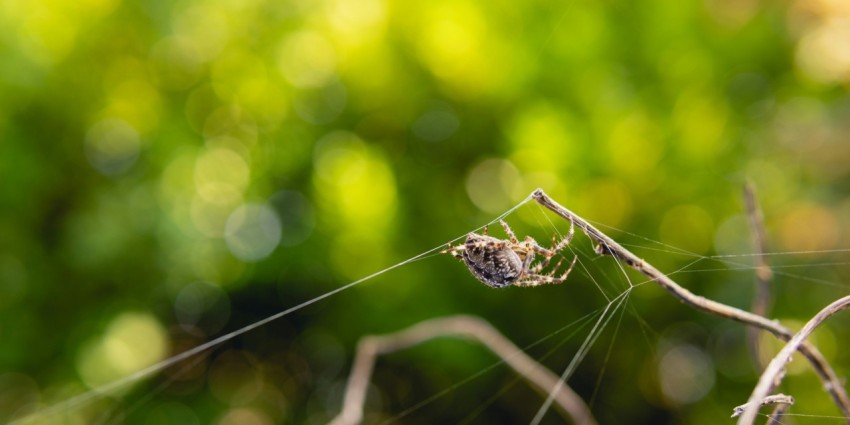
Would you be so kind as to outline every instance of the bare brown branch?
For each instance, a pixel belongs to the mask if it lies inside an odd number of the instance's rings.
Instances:
[[[785,366],[791,359],[792,354],[800,348],[811,333],[824,321],[836,313],[850,306],[850,296],[846,296],[830,304],[813,317],[798,333],[794,335],[777,355],[771,361],[763,373],[748,401],[748,405],[737,423],[741,425],[753,424],[758,408],[753,401],[763,399],[781,380],[782,372]]]
[[[776,405],[772,416],[776,416],[780,415],[791,405],[795,403],[794,397],[783,394],[765,396],[759,404],[759,407],[770,405]],[[733,410],[732,418],[739,417],[749,405],[749,403],[735,407]],[[776,411],[781,408],[781,413]]]
[[[666,275],[647,263],[603,233],[579,216],[559,204],[544,193],[542,189],[536,189],[531,196],[535,201],[563,218],[572,222],[586,233],[597,245],[597,252],[604,255],[610,255],[648,277],[688,306],[704,312],[736,321],[768,331],[783,341],[789,341],[794,335],[790,330],[777,322],[769,320],[762,316],[733,307],[696,295],[679,285]],[[796,348],[807,358],[822,381],[824,386],[845,417],[850,418],[850,400],[837,375],[820,352],[814,346],[802,341]]]
[[[751,311],[755,314],[766,317],[770,309],[771,299],[770,289],[773,275],[764,255],[767,250],[763,216],[757,200],[754,185],[748,182],[744,187],[743,194],[744,202],[756,256],[756,288]],[[754,364],[760,369],[762,367],[759,342],[759,329],[751,326],[748,330],[748,341]]]
[[[460,336],[477,341],[491,350],[543,395],[547,396],[556,389],[555,400],[565,418],[579,425],[593,425],[597,424],[588,407],[581,398],[567,386],[559,383],[559,377],[531,358],[489,324],[480,318],[469,316],[454,316],[421,322],[409,328],[392,334],[377,336],[368,336],[361,339],[346,389],[341,413],[331,421],[332,425],[344,425],[359,424],[362,420],[366,391],[377,356],[400,350],[438,337],[451,336]]]

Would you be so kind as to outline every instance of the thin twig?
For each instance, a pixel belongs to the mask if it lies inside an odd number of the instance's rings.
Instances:
[[[774,409],[771,413],[765,425],[783,425],[780,419],[791,406],[794,401],[793,397],[788,396],[791,398],[791,403],[777,403],[774,407]]]
[[[527,355],[488,323],[479,318],[461,315],[424,321],[404,330],[388,335],[363,337],[360,341],[346,388],[341,413],[331,421],[331,425],[342,425],[359,424],[362,420],[366,391],[377,356],[400,350],[434,338],[446,336],[459,336],[469,338],[477,341],[491,350],[543,395],[547,396],[556,388],[560,388],[555,395],[555,400],[566,418],[579,425],[595,425],[596,421],[582,398],[566,385],[560,385],[559,377]]]
[[[836,313],[850,306],[850,296],[846,296],[832,303],[818,313],[796,334],[770,362],[760,378],[748,401],[750,403],[764,398],[781,380],[781,375],[786,363],[790,361],[793,353],[799,349],[809,335],[824,321]],[[759,409],[754,404],[746,407],[738,422],[739,425],[745,425],[752,424]]]
[[[768,331],[783,341],[789,341],[793,336],[793,332],[777,322],[769,320],[764,317],[696,295],[676,283],[670,278],[626,249],[582,218],[559,204],[547,195],[540,189],[536,189],[531,196],[535,201],[563,218],[572,222],[586,233],[597,245],[597,254],[610,255],[643,274],[675,296],[682,302],[700,311],[733,320]],[[834,370],[819,351],[810,344],[804,342],[797,348],[809,361],[822,381],[824,386],[845,417],[850,418],[850,400]]]
[[[781,406],[789,406],[794,404],[796,399],[792,396],[781,394],[765,396],[759,404],[759,407],[770,405],[776,405],[777,408]],[[748,403],[735,407],[733,410],[732,418],[739,417],[749,405]],[[774,415],[776,412],[774,409]]]
[[[757,201],[754,185],[748,182],[744,185],[743,194],[746,211],[756,256],[756,288],[751,311],[755,314],[766,317],[770,308],[771,300],[770,290],[773,274],[766,260],[765,253],[767,251],[763,215]],[[748,339],[750,351],[755,365],[761,370],[761,349],[759,343],[759,329],[751,326],[748,330]]]

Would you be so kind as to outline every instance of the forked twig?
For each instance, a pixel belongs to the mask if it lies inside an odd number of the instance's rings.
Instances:
[[[737,424],[742,425],[752,424],[758,411],[758,404],[754,401],[764,399],[767,395],[781,380],[781,375],[786,363],[790,362],[792,354],[800,348],[810,334],[825,320],[836,313],[850,306],[850,296],[846,296],[830,304],[813,317],[798,333],[794,335],[777,355],[770,362],[760,378],[748,401],[748,405],[739,419]]]
[[[744,185],[743,196],[748,220],[756,256],[756,288],[751,310],[755,314],[762,316],[767,316],[771,302],[770,287],[773,275],[764,255],[767,250],[763,215],[757,201],[754,185],[748,182]],[[751,327],[748,331],[748,341],[754,364],[760,369],[762,366],[760,353],[761,349],[759,343],[759,333],[757,328]]]
[[[774,405],[775,407],[771,415],[771,419],[773,420],[784,414],[785,410],[796,402],[793,396],[782,394],[768,395],[759,403],[759,407],[770,405]],[[733,410],[732,418],[736,418],[743,414],[745,410],[749,405],[748,403],[736,407]]]
[[[582,229],[597,245],[597,253],[604,255],[611,255],[633,269],[643,274],[675,296],[682,302],[696,309],[704,312],[736,321],[768,331],[783,341],[789,341],[794,335],[792,331],[777,322],[769,320],[762,316],[733,307],[696,295],[679,285],[666,275],[647,263],[603,233],[579,216],[557,203],[540,189],[536,189],[531,196],[536,202]],[[834,370],[819,351],[812,344],[802,341],[795,348],[807,358],[822,381],[824,386],[845,417],[850,418],[850,400]]]
[[[559,388],[554,400],[561,409],[564,416],[579,425],[595,425],[596,421],[581,397],[565,385],[559,385],[559,377],[531,358],[484,320],[476,317],[462,315],[429,320],[392,334],[365,337],[360,340],[355,358],[346,388],[341,413],[330,422],[334,425],[359,424],[362,420],[366,391],[377,356],[400,350],[434,338],[445,336],[459,336],[476,340],[491,350],[543,395],[548,396],[555,387]]]

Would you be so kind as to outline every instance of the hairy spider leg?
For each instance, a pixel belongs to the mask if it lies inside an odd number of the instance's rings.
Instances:
[[[559,252],[567,247],[573,238],[574,236],[574,225],[571,219],[570,221],[571,225],[569,231],[567,235],[553,250]],[[564,273],[560,278],[562,281],[567,279],[568,276],[575,266],[578,257],[579,256],[575,255],[569,266]],[[563,256],[552,270],[551,274],[553,275],[559,268],[563,260]],[[554,234],[553,236],[553,243],[554,241]]]
[[[545,259],[545,260],[538,263],[529,269],[529,274],[540,274],[545,267],[549,264],[550,260],[549,258]],[[564,258],[561,258],[552,269],[549,273],[545,274],[552,276],[557,271],[561,264]]]
[[[514,286],[521,287],[534,287],[543,285],[548,284],[558,284],[563,283],[562,279],[550,276],[534,274],[529,274],[524,278],[514,283]]]
[[[562,262],[560,260],[556,267],[548,274],[529,273],[523,278],[514,283],[515,286],[522,287],[534,287],[549,284],[562,284],[568,277],[568,276],[575,266],[577,260],[577,256],[575,256],[569,267],[564,274],[559,277],[552,276]]]
[[[556,245],[556,234],[553,233],[551,244],[551,248],[547,250],[541,247],[532,239],[531,240],[534,244],[534,249],[545,257],[545,260],[536,266],[532,272],[536,273],[540,271],[548,265],[552,257],[567,247],[574,237],[574,226],[571,220],[571,225],[567,235]],[[553,270],[553,274],[560,264],[560,260]]]
[[[440,251],[441,254],[450,254],[454,257],[464,262],[463,254],[461,252],[467,250],[467,244],[465,242],[456,246],[452,246],[450,242],[447,245],[447,249]],[[474,247],[481,248],[502,249],[509,244],[505,241],[497,240],[493,241],[478,242],[471,245]],[[486,225],[484,231],[484,235],[486,235]],[[475,235],[473,232],[469,236]]]
[[[508,224],[503,220],[499,220],[502,226],[506,233],[509,237],[510,241],[514,244],[518,244],[519,242],[517,238],[512,230]]]
[[[532,247],[537,244],[529,235],[522,246],[526,247],[525,248],[523,253],[525,256],[523,263],[522,271],[519,279],[521,280],[529,274],[533,260],[535,259],[535,249]]]
[[[575,232],[574,228],[574,224],[572,220],[570,220],[570,228],[567,235],[561,241],[558,245],[553,248],[554,252],[559,252],[565,248],[570,244],[574,236]],[[553,245],[554,243],[555,236],[553,233]]]
[[[559,284],[563,282],[559,280],[548,276],[541,276],[531,275],[526,278],[522,280],[515,282],[513,286],[522,287],[535,287],[548,284]]]
[[[564,257],[561,257],[554,267],[547,273],[543,274],[542,271],[547,267],[550,262],[552,257],[567,247],[574,236],[574,226],[571,221],[571,226],[567,235],[556,245],[556,234],[553,235],[550,249],[541,248],[532,237],[526,238],[525,245],[530,249],[532,253],[537,252],[544,256],[544,260],[530,268],[525,269],[526,273],[515,285],[524,287],[537,286],[544,284],[558,284],[565,281],[577,262],[577,256],[574,257],[570,265],[561,277],[555,277],[555,273],[559,270],[563,262]]]
[[[566,280],[570,273],[574,268],[577,261],[577,255],[575,255],[569,266],[563,274],[557,278],[561,280],[561,281]],[[553,277],[554,275],[560,267],[563,261],[563,257],[551,271],[548,275]]]
[[[550,260],[558,251],[548,250],[540,246],[531,236],[527,236],[520,246],[524,247],[523,252],[525,259],[523,269],[523,274],[521,278],[531,274],[536,274],[549,264]],[[535,258],[537,253],[541,254],[545,259],[532,267],[532,263]]]
[[[570,228],[567,235],[553,248],[553,251],[559,252],[566,248],[571,242],[574,236],[575,232],[574,228],[574,224],[572,220],[570,220]],[[574,267],[577,261],[577,255],[575,255],[570,265],[565,272],[561,277],[562,280],[565,280],[570,273]],[[563,260],[563,256],[558,263],[552,270],[552,276],[560,266]],[[554,242],[554,233],[553,235],[553,244]]]
[[[447,249],[440,251],[441,254],[445,254],[447,253],[451,255],[458,260],[463,261],[463,256],[461,252],[465,249],[465,245],[452,246],[450,242],[447,245]]]
[[[577,262],[578,256],[576,255],[565,272],[560,278],[562,281],[567,279],[568,276],[575,266]]]

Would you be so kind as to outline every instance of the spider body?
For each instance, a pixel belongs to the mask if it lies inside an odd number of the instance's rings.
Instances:
[[[554,235],[551,249],[542,248],[532,237],[528,236],[521,243],[506,222],[499,221],[510,239],[503,240],[488,235],[486,226],[483,234],[469,233],[464,243],[457,246],[450,246],[442,253],[449,253],[464,262],[474,277],[486,285],[495,288],[502,288],[513,285],[520,286],[536,286],[544,284],[558,284],[564,281],[575,264],[575,259],[563,275],[556,277],[556,273],[561,264],[561,259],[549,273],[543,273],[543,270],[554,256],[568,245],[575,233],[572,225],[568,234],[556,245]],[[534,260],[539,253],[543,257],[543,261],[533,265]]]
[[[493,288],[503,288],[516,282],[522,274],[524,262],[518,253],[513,251],[509,246],[504,246],[503,241],[490,236],[470,233],[465,241],[462,252],[462,258],[472,274],[480,281]]]

